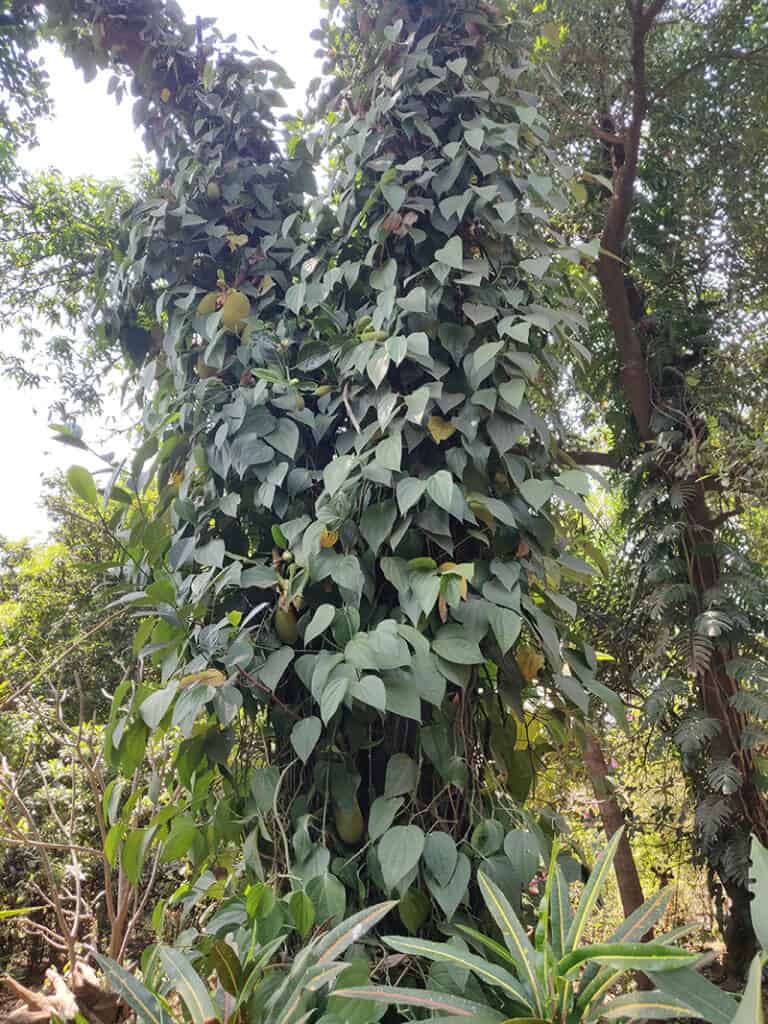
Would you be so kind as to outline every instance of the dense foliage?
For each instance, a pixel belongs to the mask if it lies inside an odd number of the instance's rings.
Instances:
[[[113,987],[143,1020],[168,1020],[177,994],[191,1019],[379,1020],[388,1001],[495,1021],[523,1017],[577,1020],[667,1011],[729,1021],[737,1005],[685,966],[698,956],[647,940],[667,897],[645,899],[600,735],[647,728],[674,742],[696,807],[696,848],[730,900],[730,968],[744,969],[756,946],[749,908],[749,833],[767,841],[763,767],[765,571],[760,505],[765,498],[761,243],[752,226],[762,201],[750,168],[746,201],[738,203],[728,178],[731,155],[707,144],[706,127],[729,101],[735,131],[748,140],[764,103],[739,76],[763,50],[759,5],[735,2],[669,13],[662,2],[490,5],[478,0],[330,2],[316,35],[326,62],[307,114],[279,122],[286,73],[273,61],[220,38],[211,20],[188,25],[175,3],[48,2],[46,25],[89,77],[107,67],[118,100],[128,95],[159,167],[131,201],[121,187],[30,178],[0,232],[16,305],[33,288],[37,310],[71,333],[90,304],[89,344],[61,340],[51,350],[78,402],[96,402],[81,369],[123,354],[141,423],[132,459],[106,462],[102,487],[79,465],[68,474],[82,514],[109,538],[113,609],[135,619],[134,656],[101,726],[71,756],[97,784],[110,959],[97,959]],[[537,799],[536,779],[575,758],[592,787],[610,848],[591,872],[564,819]],[[427,986],[453,998],[367,984],[392,965],[370,938],[342,963],[336,957],[394,908],[410,938],[389,941],[401,955],[433,959]],[[614,936],[631,946],[579,945],[609,867],[614,864],[627,920]],[[664,973],[659,992],[602,1000],[622,966]],[[142,956],[143,985],[120,965],[161,881],[150,923],[158,940]],[[90,982],[67,910],[55,908],[79,1000]],[[588,878],[570,924],[570,885]],[[323,990],[343,971],[347,1002]],[[59,440],[83,448],[77,428],[62,425]],[[33,283],[53,267],[63,272],[48,291]],[[670,154],[692,153],[693,176]],[[507,992],[488,996],[477,977]],[[598,15],[609,37],[595,43]],[[644,705],[642,725],[627,709]]]

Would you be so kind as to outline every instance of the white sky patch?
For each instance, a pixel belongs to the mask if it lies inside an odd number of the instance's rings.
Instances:
[[[39,147],[24,155],[21,163],[31,171],[55,167],[67,176],[90,175],[95,177],[128,179],[138,158],[145,155],[139,132],[133,129],[130,98],[118,106],[106,92],[107,74],[86,85],[80,72],[53,48],[44,50],[55,106],[55,118],[39,124]],[[47,426],[49,405],[56,396],[49,391],[20,391],[9,381],[0,377],[0,478],[3,482],[0,504],[0,534],[13,539],[44,536],[49,524],[39,504],[42,477],[77,462],[96,470],[99,464],[85,453],[55,443]],[[236,34],[241,45],[248,49],[253,43],[274,52],[274,58],[283,65],[297,87],[286,96],[289,112],[301,108],[308,83],[320,73],[320,63],[314,54],[318,44],[308,37],[321,18],[319,0],[281,0],[275,4],[262,0],[180,0],[188,18],[215,16],[223,35]],[[86,438],[97,450],[111,421],[114,426],[120,409],[116,400],[109,402],[105,422],[82,422]],[[118,443],[105,443],[104,448],[123,447]],[[6,348],[14,343],[7,337],[2,340]]]

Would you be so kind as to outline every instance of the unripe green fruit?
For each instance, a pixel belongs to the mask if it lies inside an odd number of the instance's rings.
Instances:
[[[349,809],[337,806],[335,812],[335,823],[338,836],[348,845],[358,845],[364,835],[365,823],[358,802],[355,800],[353,807]]]
[[[210,181],[207,187],[207,196],[210,201],[218,201],[221,196],[221,190],[219,185],[216,182]]]
[[[197,314],[202,316],[211,314],[216,311],[219,294],[218,292],[210,292],[202,298],[197,307]]]
[[[284,643],[291,646],[295,644],[298,637],[298,630],[296,617],[292,609],[287,609],[278,608],[275,613],[274,620],[274,624],[275,630],[280,640]]]
[[[235,333],[242,329],[251,311],[250,301],[244,293],[233,289],[228,293],[222,308],[222,323],[226,329]]]

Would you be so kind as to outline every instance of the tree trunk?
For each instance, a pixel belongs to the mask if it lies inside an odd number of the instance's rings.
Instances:
[[[609,770],[600,744],[595,734],[587,727],[584,732],[583,748],[583,758],[598,805],[604,830],[608,840],[626,824],[623,812],[617,801],[608,778]],[[625,832],[620,839],[614,863],[614,867],[625,917],[642,905],[645,898],[634,858],[629,841]],[[644,938],[650,938],[650,933]]]

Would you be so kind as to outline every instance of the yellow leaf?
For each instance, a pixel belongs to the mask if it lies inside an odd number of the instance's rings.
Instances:
[[[495,532],[496,526],[494,518],[488,509],[476,502],[469,502],[470,507],[476,518],[493,532]]]
[[[248,234],[240,234],[228,233],[226,237],[231,251],[233,252],[237,249],[247,244],[248,240]]]
[[[180,684],[180,688],[184,688],[199,682],[214,686],[221,686],[226,683],[227,678],[220,670],[209,668],[182,677]]]
[[[516,660],[522,674],[526,682],[530,684],[536,677],[541,668],[544,666],[545,659],[534,647],[523,645],[516,652]]]
[[[427,423],[427,428],[434,442],[438,444],[450,438],[456,431],[456,427],[441,417],[437,416],[431,416]]]
[[[171,90],[166,87],[160,91],[160,97],[163,103],[168,103],[172,95]]]
[[[468,600],[468,583],[466,578],[460,573],[455,574],[459,577],[460,591],[461,598],[464,600]],[[439,571],[443,574],[451,572],[457,568],[456,562],[444,562],[439,567]]]
[[[265,274],[259,283],[258,290],[259,294],[262,295],[266,294],[274,285],[274,280],[269,274]]]
[[[339,534],[337,530],[331,531],[324,527],[320,539],[321,548],[333,548],[339,539]]]

